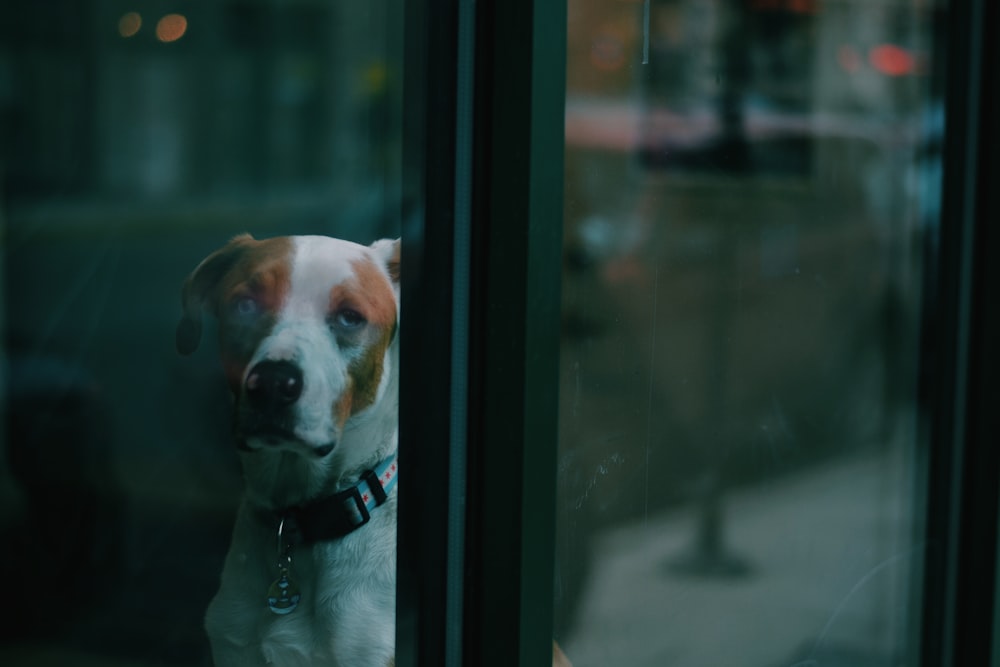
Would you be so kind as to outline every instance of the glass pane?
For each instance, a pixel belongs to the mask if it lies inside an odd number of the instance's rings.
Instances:
[[[566,177],[556,622],[560,643],[575,667],[617,664],[660,666],[912,665],[919,627],[923,501],[916,390],[925,248],[933,246],[939,203],[942,116],[935,29],[943,23],[941,2],[880,0],[569,0]]]
[[[388,0],[341,4],[320,0],[142,0],[53,0],[4,4],[0,12],[0,212],[3,279],[3,434],[0,440],[0,566],[7,603],[0,631],[0,665],[210,664],[202,619],[215,592],[243,485],[233,442],[230,400],[210,319],[197,352],[184,358],[174,350],[182,281],[203,258],[235,235],[325,234],[364,243],[399,233],[401,81],[399,3]]]

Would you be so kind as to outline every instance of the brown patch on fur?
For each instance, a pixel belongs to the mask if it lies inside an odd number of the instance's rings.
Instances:
[[[238,392],[243,372],[257,346],[272,330],[279,311],[283,306],[291,287],[291,256],[294,248],[291,239],[285,237],[254,242],[224,276],[216,293],[215,311],[220,323],[220,346],[230,385],[234,392]],[[258,309],[256,317],[244,319],[234,312],[235,302],[248,297],[253,299]]]
[[[235,298],[245,296],[253,297],[265,312],[273,313],[280,309],[289,291],[291,282],[291,257],[293,250],[292,240],[286,237],[257,241],[250,240],[250,244],[243,251],[220,282],[215,305],[217,315]]]
[[[178,349],[188,354],[196,348],[201,329],[201,310],[206,307],[218,318],[223,366],[231,387],[234,391],[238,389],[243,370],[257,344],[271,329],[290,288],[292,239],[284,237],[257,241],[246,233],[232,239],[227,245],[208,256],[186,280],[182,295],[185,316],[178,330]],[[252,298],[258,307],[255,316],[242,318],[235,314],[234,305],[240,298]]]
[[[364,354],[350,365],[349,372],[352,378],[354,387],[353,398],[353,411],[357,412],[373,404],[376,399],[379,386],[384,370],[384,359],[385,353],[391,343],[394,329],[382,330],[382,335],[375,344],[368,348]]]
[[[354,344],[364,349],[364,353],[349,366],[352,388],[351,415],[374,403],[383,373],[384,356],[396,332],[396,308],[395,295],[386,274],[371,260],[366,259],[353,262],[354,275],[348,280],[332,289],[330,293],[330,313],[334,314],[340,309],[349,308],[361,314],[369,324],[357,340],[347,340],[348,344]]]
[[[351,278],[331,290],[330,301],[330,312],[332,313],[341,308],[347,307],[357,311],[371,324],[381,328],[395,326],[396,308],[395,297],[388,278],[384,272],[369,258],[351,263],[354,272]]]
[[[333,412],[338,428],[342,428],[353,412],[353,395],[351,383],[345,389],[341,396],[335,404]]]

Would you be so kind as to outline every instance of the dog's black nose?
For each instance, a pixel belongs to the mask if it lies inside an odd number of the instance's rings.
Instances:
[[[246,396],[255,409],[262,410],[273,409],[287,406],[295,402],[301,396],[303,381],[302,373],[298,366],[286,361],[262,361],[253,367],[247,376],[245,383]]]

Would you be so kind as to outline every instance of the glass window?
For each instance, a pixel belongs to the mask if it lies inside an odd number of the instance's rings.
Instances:
[[[174,346],[182,281],[201,259],[235,235],[325,234],[364,243],[399,234],[402,73],[398,3],[246,0],[192,1],[56,0],[10,4],[0,9],[0,225],[2,233],[3,433],[0,443],[0,567],[7,604],[0,633],[0,664],[207,664],[204,611],[216,589],[242,486],[231,430],[230,404],[213,333],[207,332],[195,356],[179,357]]]
[[[400,397],[399,576],[396,665],[827,666],[929,665],[995,650],[999,454],[992,453],[996,320],[988,306],[997,277],[984,261],[994,250],[996,136],[983,118],[995,119],[996,47],[979,43],[998,10],[987,0],[421,0],[339,3],[322,0],[50,0],[0,8],[0,563],[7,605],[0,631],[0,664],[209,664],[203,617],[217,586],[242,488],[227,391],[211,325],[194,355],[178,357],[174,339],[181,283],[199,261],[235,235],[323,234],[361,242],[402,235],[404,246]]]
[[[922,294],[929,276],[926,255],[940,213],[943,111],[937,41],[943,6],[937,2],[742,0],[569,0],[566,150],[556,602],[556,632],[575,665],[915,665],[919,644],[926,482],[917,406]]]

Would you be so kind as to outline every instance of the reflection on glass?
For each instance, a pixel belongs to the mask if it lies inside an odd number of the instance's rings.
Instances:
[[[937,215],[941,105],[931,93],[935,56],[931,46],[942,8],[937,2],[744,0],[569,0],[559,522],[556,605],[556,633],[574,665],[772,666],[908,664],[919,632],[922,505],[915,397],[923,246]]]
[[[0,566],[6,603],[0,631],[0,665],[197,665],[210,663],[202,618],[217,585],[241,487],[223,371],[211,344],[189,358],[178,358],[173,341],[182,282],[197,261],[235,235],[325,234],[363,242],[398,234],[401,77],[399,8],[395,2],[332,3],[327,0],[177,2],[58,0],[4,4],[0,10],[0,329]]]

